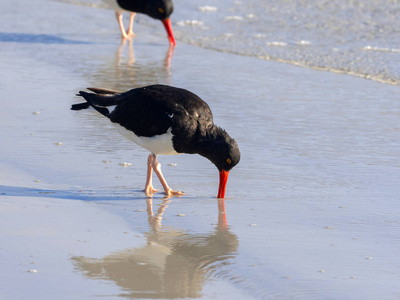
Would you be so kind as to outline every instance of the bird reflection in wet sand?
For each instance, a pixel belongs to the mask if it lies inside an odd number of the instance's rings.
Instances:
[[[238,237],[230,232],[227,225],[224,203],[224,199],[218,199],[218,223],[214,231],[208,234],[192,234],[176,228],[163,228],[161,223],[164,212],[171,200],[165,199],[154,215],[151,197],[147,202],[148,221],[151,229],[147,234],[147,244],[140,248],[130,249],[112,253],[100,259],[96,259],[85,257],[73,257],[72,260],[77,269],[90,278],[113,281],[126,292],[118,296],[130,298],[194,298],[201,297],[202,288],[208,279],[228,276],[226,268],[235,256],[238,248]]]
[[[92,86],[101,86],[106,87],[111,90],[125,90],[140,86],[156,83],[170,83],[171,71],[170,71],[172,59],[175,47],[169,47],[167,51],[153,48],[148,51],[152,51],[152,58],[144,57],[139,53],[139,58],[135,54],[134,41],[122,40],[114,54],[103,58],[103,62],[96,70],[90,69],[88,73],[89,81]]]
[[[127,40],[121,40],[120,46],[119,47],[116,53],[116,57],[115,64],[116,66],[120,66],[122,63],[123,55],[123,51],[127,42]],[[132,66],[134,64],[135,60],[134,50],[133,45],[133,43],[130,39],[128,42],[128,55],[127,64],[128,66]]]

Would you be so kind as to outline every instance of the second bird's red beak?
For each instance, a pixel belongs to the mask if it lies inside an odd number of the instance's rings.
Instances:
[[[224,198],[225,194],[226,186],[228,178],[229,172],[230,171],[227,171],[223,170],[219,172],[220,178],[220,180],[218,194],[217,198]]]
[[[174,37],[172,28],[170,19],[163,19],[162,22],[167,32],[170,43],[170,45],[171,45],[175,46],[176,44]]]

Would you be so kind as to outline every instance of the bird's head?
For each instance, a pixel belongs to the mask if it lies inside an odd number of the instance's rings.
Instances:
[[[172,13],[174,8],[173,5],[172,0],[156,0],[152,1],[149,1],[148,8],[148,15],[153,18],[156,19],[161,20],[167,32],[169,40],[171,45],[175,46],[176,43],[175,40],[172,29],[171,22],[169,18]]]
[[[174,7],[172,1],[170,0],[156,0],[152,1],[148,1],[149,8],[148,13],[149,11],[149,16],[155,19],[162,20],[169,19],[170,16],[173,12]]]
[[[213,153],[211,154],[212,160],[211,160],[220,172],[223,171],[228,172],[235,166],[239,163],[240,159],[240,152],[236,141],[228,136],[229,140],[224,143],[218,144],[221,146],[215,148]]]

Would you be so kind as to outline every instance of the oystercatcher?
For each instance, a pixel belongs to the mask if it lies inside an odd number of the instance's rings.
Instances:
[[[134,34],[132,30],[134,19],[136,13],[142,13],[147,15],[155,19],[161,20],[167,32],[169,40],[171,45],[176,45],[175,41],[170,20],[169,18],[173,11],[173,5],[172,0],[103,0],[112,8],[116,11],[116,15],[118,23],[120,28],[121,34],[123,39],[128,39],[133,38]],[[129,11],[130,13],[130,19],[128,29],[126,32],[122,20],[123,19],[122,12]]]
[[[217,198],[224,198],[229,171],[240,161],[240,152],[236,141],[229,136],[227,132],[213,123],[213,115],[207,103],[190,91],[183,89],[165,85],[151,85],[144,87],[136,88],[123,93],[115,91],[97,88],[88,88],[92,93],[81,91],[76,95],[83,97],[87,102],[72,105],[71,110],[81,110],[91,106],[100,113],[111,120],[119,132],[150,152],[147,163],[147,176],[144,193],[150,197],[156,192],[152,184],[152,171],[154,171],[163,187],[166,196],[180,196],[183,192],[171,190],[161,172],[161,166],[157,160],[157,155],[171,155],[184,153],[193,154],[199,154],[210,160],[219,169],[220,179]]]

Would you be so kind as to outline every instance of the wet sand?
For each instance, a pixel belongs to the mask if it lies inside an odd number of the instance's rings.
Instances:
[[[318,71],[193,47],[179,42],[174,50],[170,49],[161,24],[151,26],[137,25],[134,43],[120,43],[113,12],[51,1],[45,3],[49,12],[36,11],[27,18],[31,3],[5,1],[8,9],[0,28],[0,91],[2,108],[0,112],[0,259],[3,272],[0,281],[0,299],[79,299],[162,298],[244,299],[395,299],[399,297],[399,187],[399,87],[344,75]],[[147,152],[120,136],[108,122],[93,111],[75,112],[69,110],[71,104],[79,101],[75,92],[90,86],[122,90],[154,83],[162,83],[190,89],[207,101],[213,110],[215,122],[223,127],[237,140],[242,153],[242,161],[230,174],[225,201],[216,200],[218,173],[214,166],[197,155],[164,156],[160,158],[165,176],[172,188],[186,191],[186,196],[164,200],[162,193],[149,200],[143,195]]]

